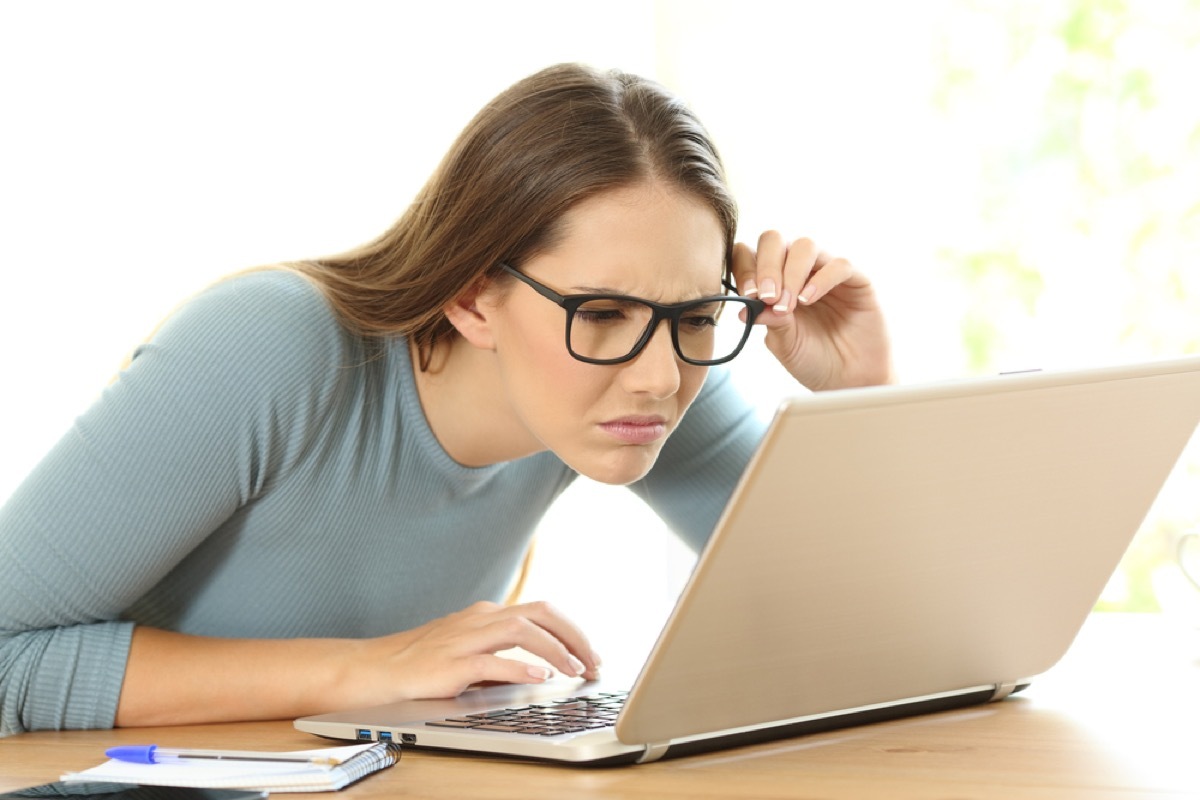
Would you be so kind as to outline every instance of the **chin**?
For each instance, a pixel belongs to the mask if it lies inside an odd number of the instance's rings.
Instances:
[[[567,460],[567,465],[583,476],[600,483],[619,486],[631,484],[641,479],[651,470],[662,447],[646,448],[623,447],[615,453],[606,454],[602,457],[580,459],[574,462]]]

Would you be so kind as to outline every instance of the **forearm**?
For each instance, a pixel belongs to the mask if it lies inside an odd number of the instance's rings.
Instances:
[[[117,727],[190,724],[267,719],[283,719],[334,710],[344,702],[337,690],[350,680],[343,665],[356,642],[346,639],[232,639],[200,637],[138,626],[134,632],[115,721]]]

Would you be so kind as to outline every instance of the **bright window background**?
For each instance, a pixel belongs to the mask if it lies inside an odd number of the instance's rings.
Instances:
[[[743,214],[742,238],[752,242],[765,227],[811,237],[870,272],[888,308],[900,374],[909,382],[1032,367],[1066,367],[1195,352],[1200,346],[1200,112],[1193,81],[1200,72],[1200,8],[1193,2],[790,2],[541,2],[412,4],[397,2],[51,2],[0,3],[0,353],[0,499],[7,495],[111,377],[122,359],[178,301],[226,273],[257,264],[341,251],[376,235],[399,215],[461,127],[485,101],[513,81],[552,62],[575,60],[654,76],[691,101],[722,149]],[[578,620],[606,654],[648,646],[686,576],[691,558],[628,492],[580,482],[545,519],[526,596],[550,598]],[[1177,470],[1105,597],[1103,607],[1155,611],[1163,600],[1154,587],[1177,534],[1200,525],[1200,465],[1193,454]],[[793,386],[761,351],[736,363],[737,384],[766,414]],[[605,568],[580,582],[579,563],[594,556]]]

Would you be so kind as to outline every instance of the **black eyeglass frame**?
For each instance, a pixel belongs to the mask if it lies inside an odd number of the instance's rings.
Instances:
[[[625,363],[637,357],[652,337],[661,321],[669,319],[672,342],[676,353],[685,363],[698,366],[713,366],[730,361],[740,353],[749,337],[754,321],[767,307],[762,300],[738,295],[726,275],[721,282],[730,294],[703,297],[678,303],[664,304],[632,296],[615,294],[584,294],[562,295],[504,262],[499,262],[499,267],[566,311],[566,347],[571,356],[582,362],[599,365],[611,365]],[[571,345],[571,329],[577,309],[585,303],[598,300],[608,300],[639,303],[650,308],[652,313],[651,320],[629,353],[619,358],[601,359],[584,356],[576,352]],[[686,311],[697,306],[714,302],[731,302],[744,304],[747,314],[745,329],[738,344],[730,354],[718,359],[693,359],[683,353],[679,340],[679,323]]]

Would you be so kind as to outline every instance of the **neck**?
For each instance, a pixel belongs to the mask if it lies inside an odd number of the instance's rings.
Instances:
[[[507,395],[491,351],[477,348],[458,336],[448,342],[443,342],[434,350],[428,370],[421,371],[419,354],[413,343],[409,344],[416,387],[421,406],[435,438],[452,459],[466,467],[481,467],[516,459],[544,450],[544,446],[533,437],[505,401]]]

